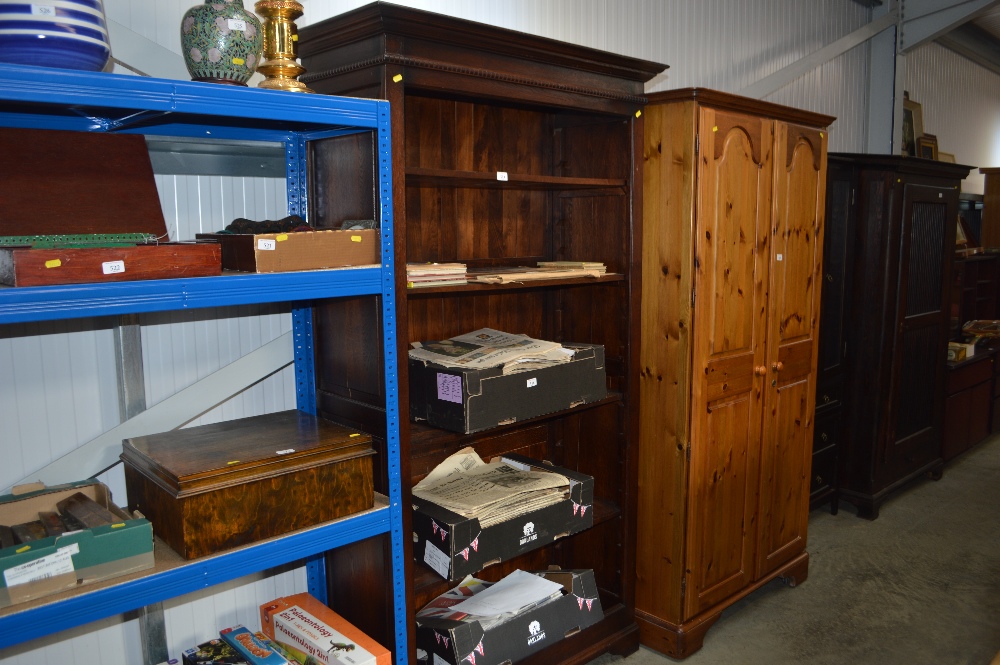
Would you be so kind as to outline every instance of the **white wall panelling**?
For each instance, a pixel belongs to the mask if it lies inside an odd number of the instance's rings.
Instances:
[[[671,67],[651,82],[647,91],[703,86],[734,93],[863,27],[872,19],[869,9],[849,0],[551,0],[395,0],[400,4],[665,63]],[[118,424],[113,347],[109,321],[83,321],[0,328],[0,414],[6,426],[0,432],[5,459],[0,468],[0,487],[6,488],[56,458]],[[147,402],[150,406],[291,328],[285,310],[268,308],[144,315],[142,343]],[[1000,78],[933,44],[907,53],[905,82],[912,98],[923,103],[925,130],[937,134],[941,150],[956,154],[959,162],[999,167]],[[171,239],[192,238],[196,232],[217,230],[236,217],[259,219],[284,217],[286,206],[283,182],[274,179],[157,175],[157,184]],[[870,72],[890,72],[895,63],[881,57],[871,61],[868,45],[860,45],[809,71],[764,99],[838,117],[830,131],[831,151],[865,151]],[[304,571],[297,567],[277,574],[248,578],[166,603],[168,645],[174,658],[183,649],[209,637],[216,627],[240,621],[256,625],[256,605],[275,596],[306,590]],[[0,665],[36,663],[138,663],[138,633],[133,619],[111,620],[0,652]],[[104,0],[108,19],[172,52],[180,54],[179,26],[184,12],[201,0]],[[288,368],[199,417],[193,425],[294,407],[294,380]],[[303,26],[367,4],[367,0],[302,0],[306,14],[297,22]],[[120,466],[101,476],[117,496],[125,496]],[[143,62],[130,62],[142,71]]]
[[[932,43],[909,52],[906,56],[905,88],[912,100],[922,105],[924,131],[937,137],[939,150],[956,155],[957,162],[981,167],[1000,167],[1000,76],[937,44]],[[983,177],[976,167],[963,184],[963,192],[982,195],[984,184]]]

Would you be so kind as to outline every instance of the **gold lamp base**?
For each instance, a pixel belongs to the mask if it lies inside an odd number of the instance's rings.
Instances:
[[[297,28],[293,20],[303,15],[303,6],[295,0],[258,0],[254,6],[255,12],[262,17],[264,44],[262,59],[256,69],[266,77],[257,84],[258,88],[310,93],[314,92],[296,78],[306,71],[297,61]]]

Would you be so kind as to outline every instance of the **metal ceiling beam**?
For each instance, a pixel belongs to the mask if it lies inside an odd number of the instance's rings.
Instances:
[[[739,91],[739,95],[760,99],[776,91],[817,67],[861,44],[896,24],[896,12],[890,11],[857,30],[808,55]]]
[[[974,18],[978,14],[1000,6],[1000,0],[903,0],[898,4],[902,22],[899,43],[899,51],[905,53],[945,35]]]
[[[967,23],[940,37],[936,41],[943,46],[995,73],[1000,74],[1000,42],[989,32],[971,23]]]

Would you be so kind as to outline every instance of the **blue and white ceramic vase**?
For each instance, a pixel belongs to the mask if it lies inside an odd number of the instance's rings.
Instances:
[[[263,33],[259,19],[251,12],[244,9],[242,0],[206,0],[204,4],[193,7],[185,13],[181,27],[182,53],[188,70],[193,80],[246,86],[260,60],[263,47]]]
[[[30,65],[94,71],[100,71],[107,65],[111,51],[104,9],[101,0],[43,0],[39,2],[29,2],[25,0],[0,0],[0,62],[22,65]]]

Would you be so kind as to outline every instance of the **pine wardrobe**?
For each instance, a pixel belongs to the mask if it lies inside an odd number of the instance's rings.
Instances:
[[[700,648],[706,632],[725,608],[776,577],[798,584],[808,575],[807,541],[826,177],[826,129],[832,117],[704,89],[683,89],[651,94],[645,111],[640,378],[640,447],[638,476],[636,613],[642,644],[681,659]]]

